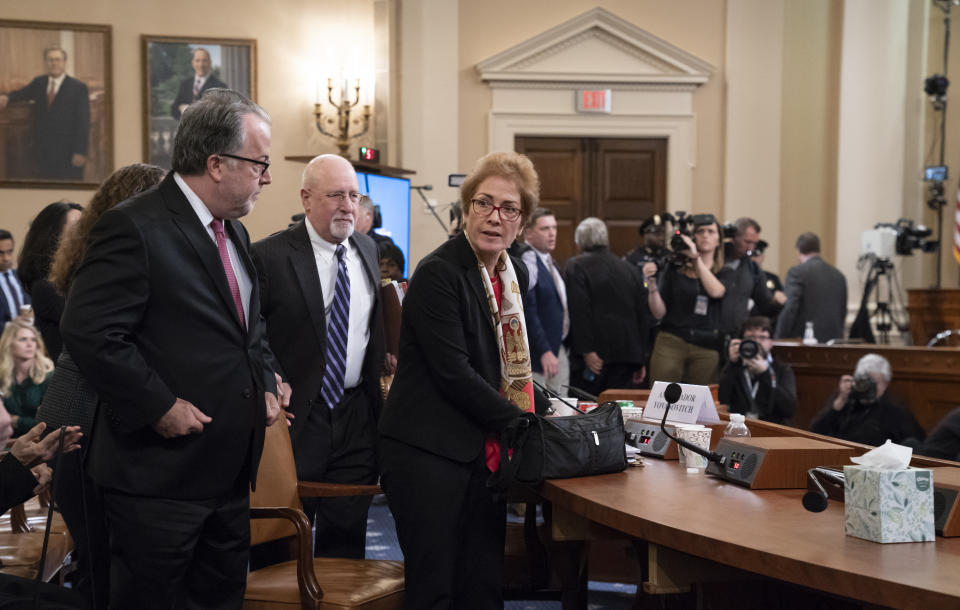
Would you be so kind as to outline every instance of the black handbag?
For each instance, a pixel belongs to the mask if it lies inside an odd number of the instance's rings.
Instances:
[[[500,467],[488,480],[487,486],[502,491],[515,484],[536,485],[546,479],[568,478],[620,472],[626,469],[625,430],[620,407],[615,402],[605,402],[588,414],[560,417],[543,417],[534,413],[526,413],[509,424],[501,434],[500,445],[501,458]]]
[[[92,424],[98,401],[98,396],[64,348],[59,356],[52,376],[37,411],[37,420],[47,423],[47,429],[52,430],[65,425],[69,426],[80,425],[85,438],[89,438],[92,430]]]

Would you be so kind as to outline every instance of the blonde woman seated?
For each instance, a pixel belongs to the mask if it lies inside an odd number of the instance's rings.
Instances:
[[[46,353],[42,338],[33,326],[16,318],[7,324],[0,338],[0,394],[3,406],[10,414],[14,437],[20,436],[30,430],[37,423],[36,416],[37,408],[41,402],[54,367],[53,363]]]

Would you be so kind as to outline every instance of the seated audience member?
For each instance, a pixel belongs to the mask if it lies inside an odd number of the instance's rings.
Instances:
[[[32,222],[25,238],[18,262],[18,274],[24,289],[31,295],[34,313],[34,324],[41,334],[49,356],[55,363],[61,350],[61,341],[59,327],[65,300],[48,278],[53,257],[61,240],[66,238],[75,228],[80,218],[83,208],[78,203],[54,202],[43,208]]]
[[[728,405],[730,413],[742,413],[751,418],[782,424],[789,424],[796,408],[796,387],[794,373],[788,365],[777,362],[772,355],[773,344],[770,321],[765,316],[750,317],[744,324],[742,339],[753,341],[758,349],[753,357],[747,358],[740,351],[741,339],[731,339],[728,349],[728,361],[721,374],[719,385],[719,402]]]
[[[665,246],[666,233],[664,220],[661,215],[655,214],[641,223],[639,230],[641,237],[641,241],[638,247],[630,252],[624,257],[626,261],[638,267],[642,273],[645,265],[652,262],[656,267],[658,273],[664,269],[671,257],[671,252]]]
[[[52,473],[51,468],[44,463],[54,460],[59,450],[61,433],[57,432],[49,434],[42,438],[46,427],[45,423],[39,423],[13,442],[8,453],[0,460],[0,514],[36,495],[50,484]],[[69,453],[79,448],[80,427],[66,427],[66,435],[63,440],[63,453]],[[11,417],[0,405],[0,446],[6,446],[12,432]]]
[[[521,256],[529,274],[527,298],[526,317],[534,380],[542,384],[558,395],[567,396],[567,386],[569,382],[569,368],[568,347],[564,344],[569,331],[570,323],[565,282],[558,266],[551,254],[556,247],[557,223],[554,213],[547,208],[539,207],[534,211],[524,231],[526,243],[531,247]]]
[[[378,245],[381,280],[392,280],[401,283],[407,281],[403,274],[405,263],[405,259],[402,250],[392,242],[380,242]]]
[[[566,287],[570,321],[570,385],[597,395],[607,388],[635,388],[644,380],[647,347],[646,338],[652,320],[646,304],[646,290],[639,270],[610,252],[607,228],[602,219],[591,217],[583,220],[576,228],[574,238],[581,253],[566,262]]]
[[[859,359],[853,376],[843,375],[840,380],[837,392],[833,394],[811,423],[810,428],[813,432],[874,446],[882,445],[888,438],[895,443],[916,447],[924,438],[925,433],[909,410],[895,403],[885,392],[892,378],[890,364],[885,358],[877,354],[868,354]]]
[[[942,418],[926,438],[920,447],[916,449],[916,453],[931,457],[960,461],[960,408],[956,408]]]
[[[21,320],[13,320],[7,324],[0,336],[0,393],[3,405],[12,417],[13,436],[20,436],[36,425],[36,411],[41,402],[54,367],[53,362],[46,356],[43,341],[33,326]]]
[[[753,251],[759,242],[760,225],[751,218],[743,217],[735,221],[736,232],[731,245],[731,259],[727,260],[717,276],[727,289],[721,305],[720,328],[726,335],[733,336],[740,331],[743,324],[750,315],[752,306],[761,315],[771,315],[777,312],[786,300],[784,293],[771,291],[767,288],[765,275],[752,258]]]
[[[722,340],[720,329],[720,308],[726,289],[716,275],[723,266],[723,252],[720,243],[720,227],[712,214],[693,215],[694,239],[681,234],[687,249],[675,253],[677,257],[656,282],[648,266],[646,273],[649,307],[654,317],[661,321],[651,359],[651,380],[705,385],[716,381]]]
[[[830,340],[844,337],[844,327],[847,309],[847,284],[843,273],[822,259],[820,255],[820,240],[816,234],[808,232],[797,237],[796,248],[800,264],[790,268],[786,277],[786,289],[787,301],[779,317],[775,331],[775,338],[802,338],[808,321],[814,324],[814,333],[818,342],[824,343]]]

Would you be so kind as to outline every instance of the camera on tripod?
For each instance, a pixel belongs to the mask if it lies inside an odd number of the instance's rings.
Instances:
[[[921,224],[915,225],[913,220],[902,218],[895,223],[877,223],[874,229],[862,232],[861,249],[863,256],[873,256],[879,259],[889,259],[896,255],[907,256],[918,250],[925,253],[935,252],[939,245],[939,240],[929,239],[933,231]]]

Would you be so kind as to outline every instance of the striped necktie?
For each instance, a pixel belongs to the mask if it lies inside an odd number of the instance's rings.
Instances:
[[[338,269],[332,304],[328,318],[327,333],[327,353],[325,370],[321,394],[330,409],[334,409],[343,397],[347,350],[347,340],[349,324],[350,280],[344,258],[345,250],[343,244],[338,244],[335,251]]]

